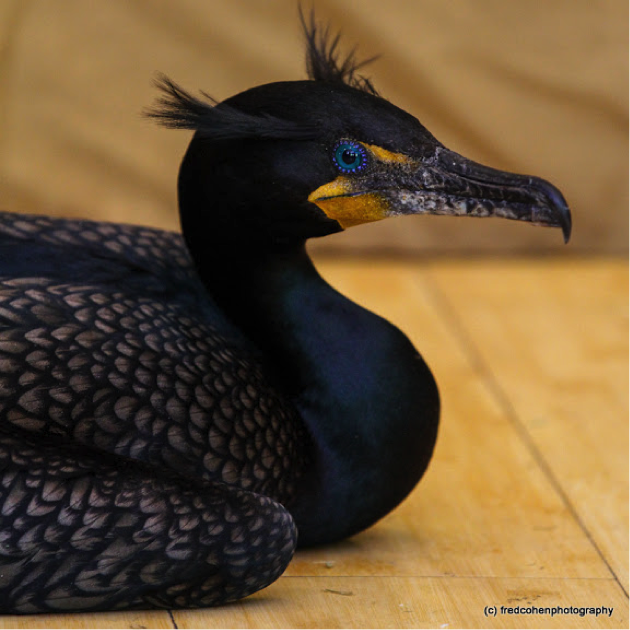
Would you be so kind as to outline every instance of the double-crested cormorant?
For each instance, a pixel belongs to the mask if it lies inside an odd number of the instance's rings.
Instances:
[[[560,192],[544,180],[501,172],[474,163],[443,147],[415,118],[378,96],[351,57],[338,57],[336,43],[311,22],[305,24],[309,80],[261,85],[218,104],[195,98],[164,77],[163,96],[151,115],[169,126],[196,130],[180,169],[179,196],[183,235],[137,227],[2,213],[0,219],[0,611],[21,613],[210,606],[244,597],[275,581],[291,560],[296,544],[311,545],[337,540],[363,530],[394,508],[415,486],[428,465],[436,437],[440,402],[433,377],[417,351],[397,328],[339,294],[318,275],[305,250],[306,239],[338,232],[353,225],[402,214],[501,216],[561,228],[568,239],[571,216]]]

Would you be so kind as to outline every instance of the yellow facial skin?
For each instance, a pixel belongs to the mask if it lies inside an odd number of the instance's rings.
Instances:
[[[346,175],[340,175],[334,180],[319,187],[309,195],[308,200],[316,205],[330,218],[335,220],[345,229],[352,226],[383,219],[387,217],[390,210],[387,198],[375,191],[365,190],[360,189],[361,184],[359,179]],[[406,155],[391,152],[378,146],[360,143],[366,150],[372,160],[385,164],[412,165],[414,161]]]

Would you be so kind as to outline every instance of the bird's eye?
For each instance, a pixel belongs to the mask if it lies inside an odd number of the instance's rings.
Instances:
[[[359,171],[364,167],[367,159],[365,150],[359,143],[347,141],[342,141],[337,144],[334,151],[334,160],[335,164],[341,171],[346,173]]]

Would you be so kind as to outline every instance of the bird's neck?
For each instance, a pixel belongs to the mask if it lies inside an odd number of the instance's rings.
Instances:
[[[438,414],[437,390],[430,372],[407,338],[394,326],[342,296],[321,278],[307,254],[303,243],[269,252],[261,252],[254,258],[244,259],[224,251],[220,262],[202,263],[202,273],[213,296],[227,315],[262,351],[272,379],[294,403],[306,424],[315,446],[314,465],[293,505],[289,506],[298,524],[302,544],[322,542],[349,535],[368,526],[393,508],[411,490],[426,468],[435,442]],[[203,273],[203,268],[215,270],[212,275]]]

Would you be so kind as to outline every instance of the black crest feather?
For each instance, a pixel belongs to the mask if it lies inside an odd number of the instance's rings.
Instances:
[[[316,128],[264,114],[247,113],[218,101],[203,91],[200,98],[192,95],[165,75],[159,75],[155,82],[161,94],[152,107],[144,111],[144,115],[157,121],[165,127],[198,131],[202,137],[212,140],[221,140],[244,138],[302,140],[315,138],[319,132]],[[308,76],[311,80],[334,83],[341,83],[375,95],[376,91],[370,80],[358,74],[358,70],[373,59],[356,62],[354,49],[343,58],[338,51],[340,33],[332,37],[329,26],[319,27],[311,10],[308,22],[300,6],[300,18],[306,39],[306,63]]]
[[[205,138],[213,140],[222,140],[240,138],[278,139],[302,140],[315,137],[317,129],[264,114],[250,114],[224,104],[217,107],[217,101],[205,92],[200,92],[205,100],[195,97],[164,75],[159,75],[155,82],[162,95],[155,103],[153,107],[144,112],[145,116],[156,120],[165,127],[171,128],[196,130]]]
[[[355,55],[357,49],[353,48],[345,57],[338,50],[341,33],[339,32],[333,36],[329,25],[322,26],[317,23],[312,9],[308,21],[300,5],[300,18],[306,39],[306,67],[309,78],[316,81],[322,81],[336,83],[342,83],[377,96],[378,94],[370,79],[356,73],[359,69],[373,61],[376,57],[369,58],[362,61],[357,61]]]

